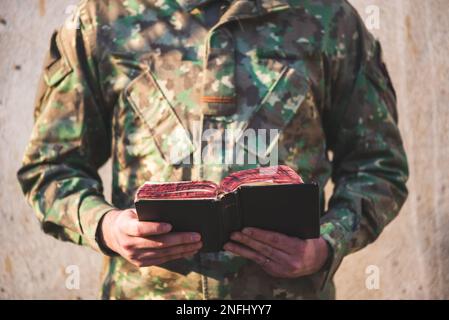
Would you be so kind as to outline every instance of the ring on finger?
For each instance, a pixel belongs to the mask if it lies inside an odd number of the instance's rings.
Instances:
[[[270,263],[272,261],[268,258],[267,257],[263,263],[262,262],[262,267],[263,267]]]

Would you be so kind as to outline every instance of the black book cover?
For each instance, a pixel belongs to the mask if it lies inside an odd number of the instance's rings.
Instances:
[[[140,221],[164,222],[172,224],[174,232],[197,232],[202,235],[203,247],[201,252],[217,252],[222,250],[223,246],[229,239],[232,232],[241,230],[246,227],[253,227],[278,232],[286,235],[303,239],[319,238],[320,232],[320,211],[319,186],[315,184],[293,183],[250,185],[242,184],[231,192],[223,192],[216,197],[206,198],[170,198],[142,199],[136,198],[135,204],[138,215]]]

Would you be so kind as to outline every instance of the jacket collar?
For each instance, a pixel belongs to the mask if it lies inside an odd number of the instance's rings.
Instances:
[[[219,1],[222,1],[220,0],[177,0],[178,3],[180,7],[186,11],[190,11],[203,5],[207,3]]]
[[[261,15],[275,11],[279,11],[288,8],[297,6],[290,3],[299,1],[285,0],[234,0],[229,9],[235,8],[232,10],[232,15],[237,17],[237,18],[241,15],[248,16],[248,11],[240,12],[236,8],[244,8],[253,7],[252,14],[258,16],[256,15]],[[190,11],[201,6],[211,2],[222,1],[224,0],[177,0],[178,4],[186,11]]]

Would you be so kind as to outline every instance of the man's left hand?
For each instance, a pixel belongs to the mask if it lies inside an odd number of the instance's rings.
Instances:
[[[319,271],[324,265],[329,254],[329,250],[326,241],[322,238],[316,239],[304,240],[269,231],[253,228],[247,228],[240,232],[236,232],[231,235],[232,242],[226,243],[224,247],[225,250],[253,261],[260,265],[266,272],[272,276],[280,278],[295,278],[313,274]]]

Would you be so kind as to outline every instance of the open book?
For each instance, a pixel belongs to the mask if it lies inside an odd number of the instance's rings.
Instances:
[[[297,173],[287,166],[272,167],[252,169],[237,172],[225,177],[219,185],[209,181],[191,181],[156,183],[149,182],[140,187],[136,194],[135,205],[140,221],[153,221],[170,223],[173,227],[173,231],[178,232],[201,232],[203,244],[202,252],[216,252],[222,250],[223,245],[228,241],[232,232],[241,230],[246,227],[254,227],[274,231],[303,239],[319,238],[320,203],[319,196],[319,187],[315,184],[305,184]]]

